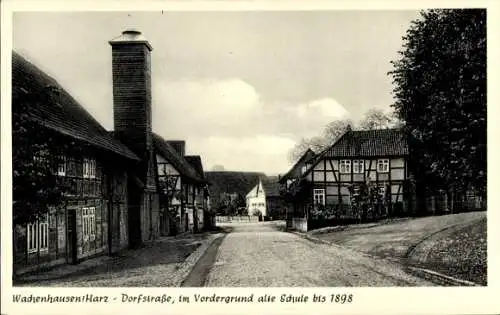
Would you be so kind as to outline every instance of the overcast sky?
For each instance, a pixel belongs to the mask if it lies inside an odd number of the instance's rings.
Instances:
[[[210,170],[214,165],[221,164],[228,170],[259,171],[274,174],[286,172],[290,166],[287,160],[288,151],[303,137],[318,135],[327,122],[345,116],[357,121],[370,108],[388,109],[393,100],[391,94],[393,86],[387,74],[402,45],[402,38],[411,21],[419,16],[417,11],[295,11],[288,12],[250,11],[244,12],[205,12],[35,13],[14,13],[13,48],[55,78],[107,129],[113,130],[111,70],[111,48],[107,42],[129,26],[138,28],[152,44],[153,130],[167,139],[185,139],[187,154],[201,154],[205,170]]]

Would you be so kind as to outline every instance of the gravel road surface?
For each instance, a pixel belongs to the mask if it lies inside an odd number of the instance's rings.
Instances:
[[[432,286],[434,284],[408,274],[398,265],[382,259],[373,258],[347,248],[318,243],[305,239],[296,234],[283,232],[280,223],[273,222],[259,223],[242,223],[230,224],[230,232],[222,241],[217,250],[213,251],[214,259],[205,259],[213,266],[196,266],[209,270],[203,282],[206,287],[222,287],[226,286],[243,287],[270,287],[355,286],[367,287],[376,286]]]

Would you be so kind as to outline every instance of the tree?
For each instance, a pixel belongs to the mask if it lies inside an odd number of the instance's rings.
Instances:
[[[31,112],[40,108],[36,102],[50,102],[54,92],[48,88],[38,94],[19,92],[17,89],[13,90],[12,111],[12,142],[13,196],[13,221],[14,225],[34,222],[48,213],[50,209],[61,204],[65,190],[56,173],[57,167],[62,161],[63,153],[70,149],[75,147],[75,143],[64,143],[61,138],[32,117]]]
[[[362,130],[387,129],[388,128],[402,127],[402,122],[398,118],[393,112],[389,113],[383,111],[379,109],[370,109],[365,113],[364,118],[359,124],[359,129]]]
[[[239,194],[235,192],[236,193],[230,193],[222,192],[219,197],[216,207],[218,209],[217,213],[224,215],[235,215],[239,213],[241,208],[245,206],[245,198]]]
[[[294,147],[289,151],[289,161],[293,163],[299,159],[308,149],[310,149],[317,153],[321,152],[330,146],[336,141],[348,130],[354,129],[359,130],[367,130],[402,127],[402,123],[393,112],[387,113],[379,109],[371,109],[366,112],[363,119],[356,124],[355,125],[351,119],[345,119],[335,120],[329,123],[325,126],[321,135],[310,138],[304,138]]]
[[[394,70],[388,73],[393,77],[395,101],[393,106],[399,118],[405,122],[404,130],[408,137],[410,153],[410,162],[417,183],[425,183],[426,187],[433,189],[462,190],[473,187],[484,195],[486,188],[486,9],[454,9],[452,10],[434,10],[422,11],[420,19],[413,21],[405,36],[403,48],[399,53],[399,59],[392,62]],[[417,193],[422,196],[422,190],[417,187]]]
[[[326,139],[319,136],[309,138],[303,138],[290,150],[288,158],[291,163],[297,161],[309,148],[315,152],[321,152],[326,146]]]
[[[317,136],[310,138],[302,138],[300,142],[296,146],[290,150],[289,155],[289,161],[293,163],[299,159],[308,149],[310,149],[317,153],[321,152],[329,146],[335,141],[350,128],[352,128],[352,121],[348,119],[344,119],[340,120],[336,120],[331,122],[324,127],[323,133],[321,136]]]

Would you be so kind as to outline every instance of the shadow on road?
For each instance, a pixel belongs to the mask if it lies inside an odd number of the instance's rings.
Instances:
[[[197,262],[194,267],[189,274],[184,280],[181,284],[181,287],[203,287],[206,281],[211,268],[216,260],[218,249],[227,234],[224,235],[214,240],[210,246],[202,256]]]

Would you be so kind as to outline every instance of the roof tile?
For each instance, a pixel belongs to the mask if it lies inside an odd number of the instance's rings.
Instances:
[[[171,163],[173,167],[179,171],[181,175],[186,177],[191,180],[197,182],[206,182],[197,171],[193,167],[183,156],[179,155],[177,151],[165,140],[160,136],[154,133],[153,134],[153,141],[155,150],[163,157]]]
[[[96,147],[121,155],[130,159],[139,160],[139,158],[128,148],[109,134],[68,92],[62,88],[58,82],[13,50],[12,57],[12,93],[13,97],[12,106],[16,106],[16,98],[23,94],[44,95],[51,95],[42,101],[36,101],[30,102],[30,115],[31,119],[38,121],[44,126],[60,133],[85,142]],[[49,92],[54,90],[56,93]]]
[[[380,129],[378,130],[354,131],[350,131],[346,133],[331,147],[325,151],[325,156],[332,157],[366,157],[389,156],[393,156],[408,155],[408,147],[403,132],[399,129]]]

